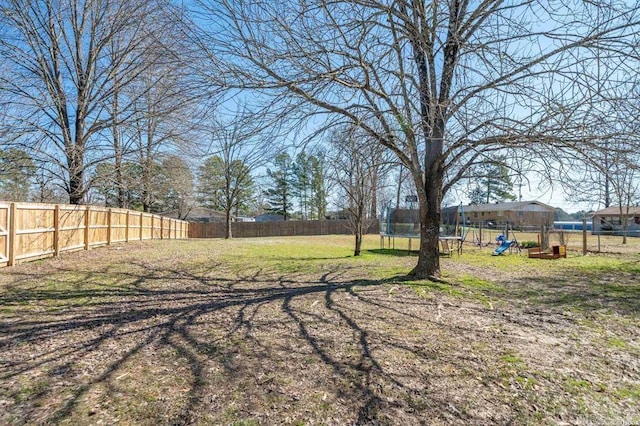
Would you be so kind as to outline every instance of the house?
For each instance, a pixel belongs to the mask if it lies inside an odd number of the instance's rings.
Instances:
[[[266,214],[262,214],[254,217],[255,221],[256,222],[275,222],[284,221],[284,215],[267,213]]]
[[[220,212],[215,210],[202,207],[193,207],[189,212],[184,220],[190,222],[201,223],[222,222],[226,222],[226,217],[224,212]],[[172,210],[160,213],[161,217],[162,216],[173,218],[178,218],[179,210]],[[232,222],[236,219],[232,217]]]
[[[462,224],[487,227],[499,228],[508,223],[514,228],[519,229],[538,229],[543,225],[549,228],[553,228],[554,216],[554,207],[545,204],[537,201],[521,201],[517,202],[507,202],[488,204],[477,204],[454,207],[447,207],[443,208],[442,213],[443,223],[449,225],[457,223]]]
[[[256,222],[255,218],[251,217],[238,216],[237,218],[236,216],[236,221],[239,222]]]
[[[627,224],[627,236],[633,236],[640,237],[640,206],[632,206],[628,208],[622,207],[623,214],[621,216],[621,210],[619,206],[614,206],[595,212],[592,219],[592,235],[612,235],[623,236],[623,221],[626,220]]]

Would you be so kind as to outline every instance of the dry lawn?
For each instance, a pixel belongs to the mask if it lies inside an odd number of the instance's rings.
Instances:
[[[447,284],[403,281],[400,276],[411,268],[416,257],[379,249],[377,237],[370,238],[363,258],[349,257],[351,239],[337,236],[226,241],[218,240],[154,241],[94,250],[0,270],[0,424],[220,424],[224,425],[467,424],[600,424],[627,425],[640,422],[640,254],[571,256],[567,259],[548,261],[515,256],[490,257],[490,249],[466,247],[463,256],[442,260]]]

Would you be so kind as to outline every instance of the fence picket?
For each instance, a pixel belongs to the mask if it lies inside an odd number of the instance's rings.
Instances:
[[[9,236],[8,234],[9,242],[9,249],[7,266],[11,266],[15,265],[16,255],[16,244],[17,240],[16,235],[16,220],[17,210],[16,203],[10,203],[9,220]]]
[[[0,223],[0,242],[4,247],[5,256],[0,252],[0,266],[12,266],[19,262],[40,258],[56,256],[63,252],[93,248],[118,242],[129,241],[130,237],[135,240],[146,239],[144,228],[144,217],[151,218],[151,232],[150,239],[164,238],[164,235],[154,235],[154,222],[159,219],[162,225],[164,217],[137,212],[131,213],[127,210],[88,206],[39,204],[33,203],[0,203],[0,207],[5,206],[0,217],[4,217],[6,211],[6,230],[2,231],[5,222]],[[129,234],[132,227],[137,230],[138,238]],[[183,233],[174,232],[175,238],[186,238]],[[176,226],[188,228],[182,221],[176,221]],[[139,219],[140,223],[130,224],[131,217]],[[126,223],[122,223],[122,217],[126,215]],[[125,232],[124,238],[120,230],[122,227]],[[172,238],[171,234],[166,238]]]

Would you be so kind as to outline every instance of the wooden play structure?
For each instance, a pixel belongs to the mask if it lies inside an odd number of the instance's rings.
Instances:
[[[539,247],[533,247],[528,249],[528,258],[550,259],[567,258],[566,245],[555,245],[551,247],[551,251],[546,251]]]
[[[567,247],[564,243],[564,239],[562,235],[562,231],[560,231],[561,236],[559,245],[552,245],[549,251],[542,248],[548,245],[548,236],[544,236],[546,231],[544,227],[543,227],[540,234],[538,236],[538,247],[532,247],[528,249],[528,258],[550,259],[567,258]],[[546,243],[541,241],[541,237]]]

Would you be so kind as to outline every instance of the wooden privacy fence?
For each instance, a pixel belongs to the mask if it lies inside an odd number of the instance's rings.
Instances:
[[[303,221],[258,222],[233,222],[231,225],[233,238],[271,237],[276,236],[301,236],[343,234],[353,234],[348,225],[349,220],[315,220]],[[189,238],[225,238],[225,223],[221,222],[215,222],[213,223],[190,223],[189,228]],[[365,232],[375,234],[379,233],[379,223],[377,219],[371,219],[368,224],[369,225]]]
[[[188,238],[189,224],[183,221],[131,210],[91,206],[20,203],[12,203],[0,202],[0,267],[14,265],[22,261],[54,256],[66,251],[81,250],[115,243],[135,240]]]

